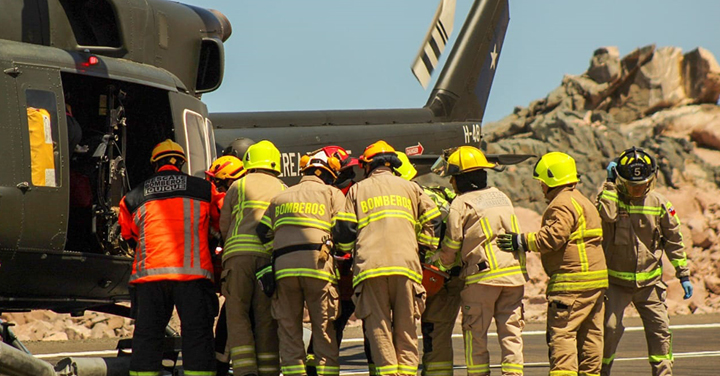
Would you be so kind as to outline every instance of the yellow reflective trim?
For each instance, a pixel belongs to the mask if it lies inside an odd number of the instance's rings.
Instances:
[[[486,256],[488,259],[490,269],[494,270],[498,268],[496,257],[492,248],[491,242],[492,238],[492,231],[490,228],[490,224],[488,218],[484,218],[480,220],[481,227],[485,237],[484,245]]]
[[[398,365],[390,365],[386,366],[383,366],[375,367],[375,371],[377,375],[393,375],[398,373]]]
[[[470,276],[466,277],[466,281],[465,284],[468,285],[502,277],[517,274],[523,274],[527,273],[526,269],[519,266],[512,266],[506,268],[491,270],[474,274]]]
[[[607,279],[608,274],[608,270],[603,269],[603,270],[588,272],[562,273],[557,273],[550,277],[549,283],[560,282],[577,282],[593,280],[600,279]]]
[[[573,198],[570,199],[579,216],[578,221],[578,230],[574,233],[570,236],[571,239],[575,233],[576,240],[582,272],[586,272],[589,270],[588,259],[587,255],[584,241],[586,228],[586,221],[584,216],[584,212],[582,208],[578,202]]]
[[[437,237],[432,237],[428,235],[420,233],[417,236],[418,243],[431,246],[435,248],[437,248],[439,244],[439,238]]]
[[[527,234],[527,241],[529,249],[532,252],[539,252],[539,248],[537,244],[537,233],[535,232],[531,232]]]
[[[254,357],[255,350],[254,346],[237,346],[239,347],[234,347],[230,349],[230,355],[247,354],[253,354]]]
[[[426,212],[421,216],[419,217],[417,221],[421,224],[423,224],[435,218],[440,216],[441,214],[438,208],[436,207]]]
[[[580,372],[578,372],[578,376],[600,376],[600,374],[598,373]]]
[[[472,331],[467,330],[463,332],[464,336],[464,348],[466,365],[469,367],[469,366],[473,365],[472,352],[473,354],[472,339]]]
[[[288,277],[307,277],[319,279],[334,283],[339,280],[339,276],[330,273],[322,270],[313,269],[305,268],[291,268],[279,270],[275,272],[275,279],[277,280]]]
[[[271,219],[266,215],[261,218],[260,223],[264,224],[265,225],[270,228],[273,228]]]
[[[398,370],[398,373],[403,374],[410,374],[415,375],[417,372],[418,367],[417,366],[399,365],[397,366]]]
[[[408,212],[397,210],[383,210],[371,214],[366,217],[359,220],[358,223],[358,230],[363,228],[370,223],[386,218],[401,218],[406,219],[411,222],[414,228],[416,222],[412,215]]]
[[[601,363],[607,365],[613,362],[616,356],[616,354],[612,354],[611,356],[607,358],[603,358]]]
[[[446,236],[443,240],[443,245],[450,249],[457,250],[461,249],[462,243],[463,242],[455,241]]]
[[[343,212],[338,212],[336,215],[336,219],[339,221],[345,221],[350,222],[357,223],[357,217],[355,213]]]
[[[350,243],[337,243],[336,246],[338,250],[345,252],[349,252],[353,250],[355,246],[355,242],[354,241]]]
[[[198,371],[186,370],[186,369],[183,371],[184,375],[191,376],[214,376],[216,375],[216,371]]]
[[[238,366],[241,367],[252,367],[256,366],[256,359],[252,358],[231,358],[233,364]]]
[[[608,270],[608,275],[615,278],[627,281],[635,282],[636,281],[645,281],[653,279],[658,277],[662,275],[662,267],[660,266],[650,272],[642,272],[638,273],[628,272],[623,272],[612,270]]]
[[[580,282],[576,282],[556,283],[548,286],[547,292],[572,291],[582,291],[594,289],[600,289],[608,287],[608,283],[607,279],[603,280],[595,281]]]
[[[286,225],[291,225],[309,227],[317,228],[322,230],[329,231],[331,230],[331,226],[330,222],[325,221],[311,218],[297,217],[284,217],[277,220],[276,221],[273,229],[276,229],[281,226]]]
[[[249,209],[263,209],[263,210],[267,209],[270,204],[269,202],[261,201],[249,200],[247,201],[243,201],[241,204],[241,208],[244,209],[248,208]]]
[[[524,366],[523,364],[503,363],[501,363],[501,369],[503,372],[518,373],[522,373]]]
[[[568,371],[558,370],[554,370],[556,371],[551,371],[549,372],[549,376],[578,376],[578,373],[574,371]]]
[[[685,252],[683,252],[683,258],[680,259],[670,260],[671,264],[676,268],[680,267],[684,267],[687,266],[687,256]]]
[[[601,198],[605,198],[616,203],[620,208],[631,214],[641,214],[658,216],[662,216],[665,212],[662,207],[648,206],[637,206],[626,203],[620,200],[617,194],[612,192],[607,191],[603,190],[600,195]]]
[[[376,268],[364,271],[353,277],[353,287],[357,286],[361,282],[366,279],[375,277],[395,275],[399,275],[406,276],[412,280],[418,283],[422,284],[422,275],[408,268],[402,267],[396,266],[398,267],[384,267]]]

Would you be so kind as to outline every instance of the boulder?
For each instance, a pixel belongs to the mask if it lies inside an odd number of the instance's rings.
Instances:
[[[683,56],[682,69],[684,80],[684,89],[688,97],[693,99],[695,103],[717,103],[720,96],[720,66],[717,62],[712,53],[703,48],[697,48]]]

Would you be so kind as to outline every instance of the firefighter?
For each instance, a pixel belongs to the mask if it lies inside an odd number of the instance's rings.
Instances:
[[[233,182],[244,176],[246,172],[241,159],[231,155],[226,155],[218,158],[212,163],[209,169],[205,171],[206,179],[212,182],[216,188],[222,194],[223,198]]]
[[[461,301],[460,296],[464,283],[460,277],[459,254],[448,273],[449,280],[433,274],[439,284],[444,282],[439,290],[434,295],[428,294],[426,301],[426,308],[421,317],[421,329],[423,337],[422,375],[453,375],[453,359],[452,332],[460,310]],[[444,194],[444,190],[422,186],[423,191],[434,201],[441,213],[442,223],[439,239],[442,242],[450,207],[450,203],[455,195],[449,196]],[[403,179],[411,181],[416,177],[417,171],[404,152],[396,152],[403,165],[394,170]],[[432,278],[424,276],[433,272],[425,266],[423,283]],[[424,263],[433,258],[435,252],[429,252],[425,257]]]
[[[246,172],[244,168],[241,160],[233,155],[227,155],[220,157],[213,162],[208,170],[205,171],[206,179],[212,182],[221,197],[219,201],[219,208],[221,208],[227,191],[234,181],[244,176]],[[225,376],[229,369],[230,353],[227,347],[227,318],[225,306],[223,303],[215,328],[215,347],[217,363],[217,376]],[[211,250],[216,250],[213,254],[213,262],[214,274],[216,285],[216,292],[220,292],[220,285],[222,265],[222,240],[219,231],[211,241]]]
[[[689,279],[689,271],[678,217],[671,203],[654,189],[658,171],[656,160],[642,149],[634,147],[623,152],[617,160],[610,163],[607,168],[608,178],[596,200],[603,224],[605,254],[608,263],[609,285],[605,318],[605,335],[602,374],[609,375],[619,342],[624,330],[622,321],[625,308],[632,302],[642,319],[647,340],[649,361],[652,369],[652,375],[671,375],[673,359],[669,321],[665,300],[667,287],[662,280],[662,251],[666,253],[683,287],[685,300],[692,296],[693,287]]]
[[[219,196],[212,184],[205,180],[187,175],[180,171],[186,160],[183,147],[169,139],[160,143],[153,149],[150,161],[153,165],[155,174],[132,190],[121,200],[119,218],[123,238],[136,250],[130,284],[134,287],[133,306],[135,325],[130,375],[160,375],[162,371],[163,345],[166,327],[175,307],[181,321],[183,363],[186,374],[206,375],[215,374],[215,362],[212,325],[218,309],[218,301],[213,288],[211,252],[208,245],[210,226],[217,226],[218,211],[210,208],[218,205]]]
[[[223,254],[222,293],[226,300],[228,323],[228,341],[234,374],[239,376],[250,375],[279,375],[279,366],[277,324],[271,314],[271,302],[269,297],[265,295],[257,282],[256,271],[262,269],[270,263],[271,249],[263,245],[257,235],[256,229],[272,198],[287,187],[277,177],[280,173],[280,152],[270,141],[264,140],[250,146],[243,157],[243,163],[248,174],[232,184],[225,197],[220,219],[220,229],[225,241]]]
[[[353,251],[353,276],[355,315],[363,321],[365,335],[369,339],[371,352],[375,367],[369,371],[382,375],[416,375],[418,360],[417,336],[414,320],[419,319],[424,309],[425,291],[422,285],[422,272],[418,250],[425,252],[432,251],[437,247],[441,220],[439,210],[418,185],[394,175],[392,168],[398,168],[401,163],[392,147],[383,141],[379,141],[366,148],[360,160],[367,179],[352,186],[347,195],[345,208],[338,216],[333,232],[337,247],[342,251]],[[420,227],[416,234],[416,224]]]
[[[548,301],[547,324],[547,340],[549,347],[550,375],[599,375],[602,357],[604,293],[608,286],[607,271],[602,246],[602,231],[600,217],[594,205],[575,188],[579,180],[574,159],[565,153],[552,152],[544,155],[535,165],[533,178],[539,181],[546,199],[550,203],[543,214],[540,231],[525,234],[507,233],[498,236],[497,244],[501,250],[516,252],[539,252],[545,272],[550,277],[546,292]]]
[[[277,286],[272,301],[272,315],[278,322],[279,329],[281,368],[283,375],[306,375],[305,359],[306,355],[303,340],[303,316],[305,304],[308,308],[311,324],[315,366],[318,375],[339,375],[339,351],[334,322],[339,312],[338,277],[331,253],[331,226],[338,212],[343,209],[345,198],[341,191],[331,186],[340,168],[340,161],[321,149],[302,157],[300,163],[302,178],[299,184],[275,196],[257,228],[257,232],[263,244],[273,241],[274,274]]]
[[[470,146],[460,146],[447,159],[443,174],[452,176],[451,182],[455,191],[459,194],[450,207],[445,236],[437,258],[445,269],[457,264],[457,254],[460,254],[462,270],[460,275],[465,284],[460,295],[463,313],[462,322],[468,375],[490,375],[490,359],[487,347],[487,335],[492,319],[495,319],[502,356],[501,367],[502,375],[523,375],[523,343],[521,335],[524,325],[522,300],[524,293],[524,284],[528,281],[524,253],[498,252],[494,241],[498,234],[520,232],[512,203],[506,195],[496,188],[487,186],[487,169],[495,167],[478,148]],[[447,371],[452,372],[452,361]]]
[[[340,312],[334,323],[338,347],[339,347],[342,341],[344,329],[353,313],[354,313],[355,307],[352,301],[353,290],[352,285],[352,260],[351,253],[341,252],[335,252],[334,258],[339,274],[338,289],[340,297]],[[349,153],[341,146],[325,146],[321,149],[326,155],[334,157],[341,163],[335,179],[332,185],[341,190],[344,196],[349,190],[351,186],[355,184],[354,180],[356,176],[353,168],[359,164],[357,158],[351,157]],[[313,337],[311,336],[307,350],[306,371],[309,376],[316,376],[317,374],[315,367],[315,358],[313,346]],[[366,357],[370,360],[369,349],[369,344],[365,343],[365,349]]]

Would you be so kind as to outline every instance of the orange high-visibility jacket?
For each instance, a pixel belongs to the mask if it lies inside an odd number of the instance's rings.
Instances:
[[[164,166],[157,173],[127,194],[120,203],[119,221],[124,239],[135,243],[135,258],[130,283],[134,284],[162,280],[174,280],[185,281],[204,278],[213,279],[213,269],[208,242],[210,226],[217,227],[218,219],[218,201],[221,197],[209,181],[182,173],[173,166]]]

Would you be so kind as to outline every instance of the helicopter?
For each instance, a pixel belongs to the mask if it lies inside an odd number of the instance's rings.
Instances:
[[[119,201],[131,188],[154,173],[148,162],[153,146],[169,137],[182,145],[189,157],[183,171],[201,177],[222,149],[239,137],[272,141],[282,152],[282,178],[288,185],[299,181],[301,155],[323,146],[337,144],[357,153],[380,137],[407,154],[423,174],[447,148],[481,142],[481,123],[509,20],[508,0],[475,0],[425,106],[412,109],[301,111],[209,114],[201,97],[221,86],[225,64],[223,43],[232,35],[232,24],[221,12],[164,0],[0,0],[0,90],[5,100],[0,109],[0,159],[0,219],[0,313],[46,309],[79,317],[89,310],[130,317],[128,283],[134,254],[121,237],[117,218]],[[412,69],[422,85],[427,85],[453,28],[454,0],[441,1]],[[491,160],[509,165],[524,160],[522,156],[489,156]],[[18,344],[11,336],[3,335],[3,342]]]

